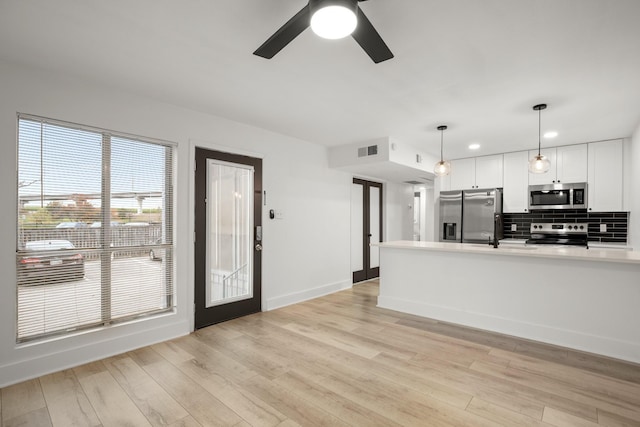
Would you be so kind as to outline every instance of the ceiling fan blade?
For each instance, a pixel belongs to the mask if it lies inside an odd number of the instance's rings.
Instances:
[[[352,34],[352,36],[356,41],[375,63],[379,63],[394,57],[393,53],[390,50],[379,34],[365,15],[360,7],[358,7],[358,23],[356,28]]]
[[[270,59],[281,50],[301,33],[310,25],[310,10],[308,5],[302,9],[278,30],[254,52],[254,55],[260,56],[264,58]]]

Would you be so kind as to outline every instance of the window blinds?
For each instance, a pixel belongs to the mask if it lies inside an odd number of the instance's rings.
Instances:
[[[18,211],[16,258],[17,296],[17,341],[22,342],[46,336],[64,334],[75,330],[105,325],[172,310],[174,306],[173,263],[173,145],[166,143],[32,116],[18,115]]]

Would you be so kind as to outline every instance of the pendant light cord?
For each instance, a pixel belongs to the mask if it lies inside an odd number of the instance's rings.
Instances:
[[[541,109],[538,109],[539,115],[539,147],[538,156],[540,156],[541,148]]]
[[[441,158],[440,163],[442,163],[444,162],[443,149],[443,138],[444,130],[448,129],[446,125],[441,125],[436,128],[441,132]]]

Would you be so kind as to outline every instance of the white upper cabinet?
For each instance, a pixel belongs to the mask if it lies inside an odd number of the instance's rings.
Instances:
[[[494,188],[503,187],[503,155],[494,155],[490,156],[476,157],[475,170],[475,188]]]
[[[588,161],[588,149],[587,144],[574,145],[561,147],[557,147],[556,162],[556,182],[568,183],[587,182],[588,169],[587,167]]]
[[[460,190],[478,188],[489,188],[502,187],[503,183],[503,154],[498,155],[488,156],[455,160],[451,161],[450,190]]]
[[[529,185],[535,185],[561,183],[587,182],[587,144],[574,145],[552,148],[542,149],[541,154],[549,159],[550,163],[550,168],[547,173],[539,174],[530,173],[529,178]],[[537,150],[533,150],[529,152],[529,159],[533,158],[537,154]]]
[[[447,191],[451,190],[451,179],[450,174],[441,177],[437,176],[436,177],[434,183],[434,188],[436,192],[436,194],[441,191]]]
[[[623,210],[623,176],[624,152],[622,139],[613,141],[608,141],[592,143],[588,143],[588,211],[619,211]]]
[[[451,161],[451,174],[436,179],[436,191],[503,187],[503,212],[518,213],[528,212],[529,185],[588,182],[588,210],[593,212],[622,211],[624,207],[624,140],[615,140],[542,149],[540,153],[550,159],[550,170],[544,174],[533,174],[528,172],[528,161],[537,154],[537,150],[516,152],[497,155],[455,160]]]
[[[466,158],[468,159],[451,160],[450,185],[450,190],[459,190],[475,188],[475,158]]]
[[[529,156],[527,151],[508,153],[504,154],[504,175],[503,198],[503,211],[507,213],[519,213],[528,212],[528,189],[529,177],[528,166]]]
[[[529,173],[528,180],[529,185],[534,185],[551,184],[556,182],[556,148],[549,148],[540,150],[540,153],[547,158],[550,162],[550,168],[548,172],[539,174]],[[538,154],[538,150],[530,150],[528,158],[529,160]],[[528,163],[527,165],[527,171],[528,169]]]

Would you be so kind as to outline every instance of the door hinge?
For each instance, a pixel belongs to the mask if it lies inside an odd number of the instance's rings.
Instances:
[[[194,243],[196,242],[196,238],[197,234],[194,230],[193,237],[193,241]]]

